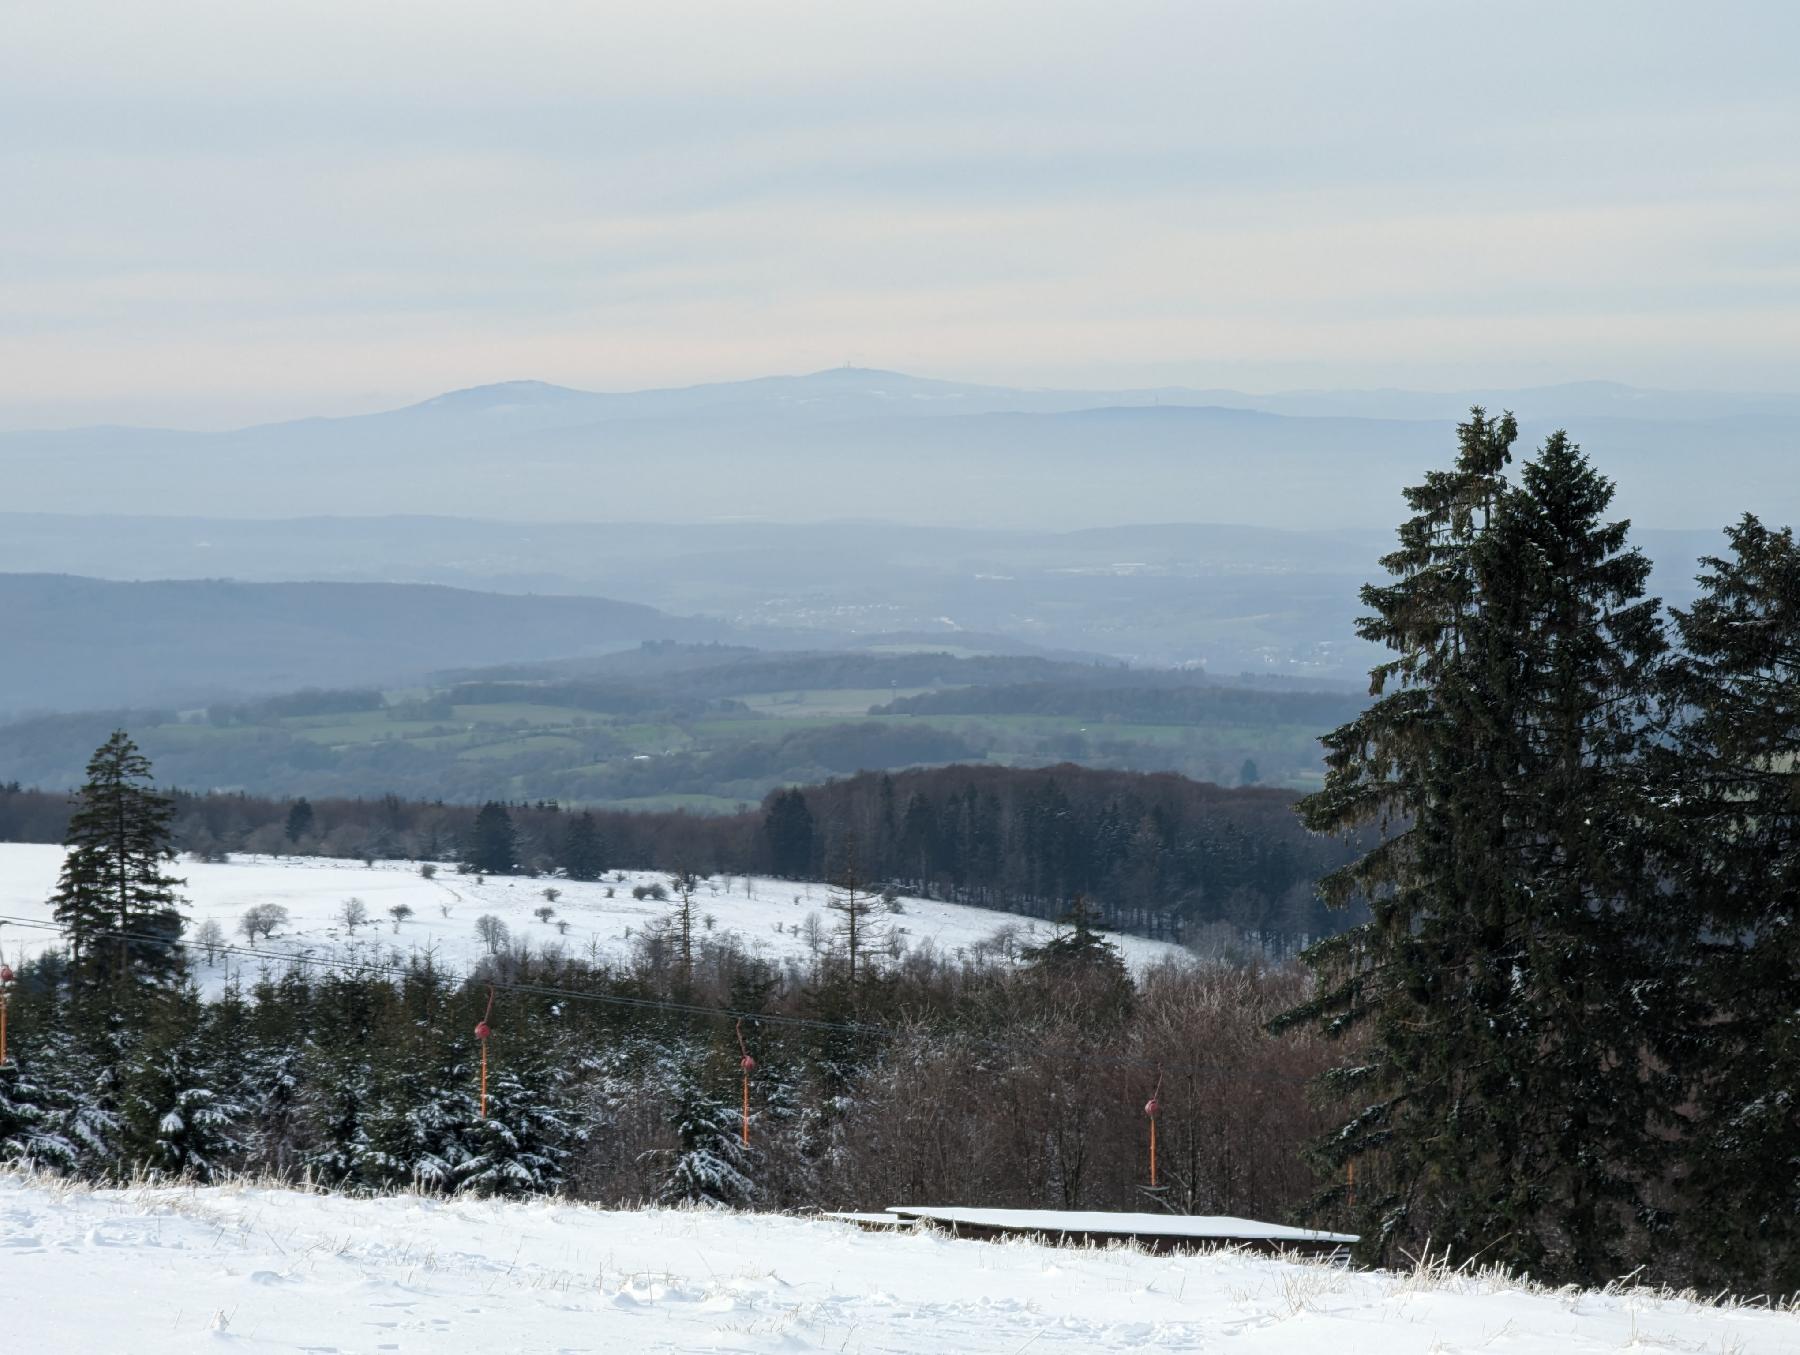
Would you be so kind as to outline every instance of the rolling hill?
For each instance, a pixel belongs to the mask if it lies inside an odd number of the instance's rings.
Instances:
[[[118,582],[59,575],[0,575],[0,633],[8,637],[7,663],[0,665],[0,712],[134,706],[198,705],[225,696],[323,686],[402,684],[444,667],[605,652],[656,639],[713,640],[728,631],[721,623],[672,617],[646,606],[588,597],[499,596],[429,585],[313,583],[241,583],[217,580]]]

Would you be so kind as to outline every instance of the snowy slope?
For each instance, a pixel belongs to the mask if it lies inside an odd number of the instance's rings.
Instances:
[[[427,881],[410,862],[379,862],[373,867],[321,858],[239,857],[223,864],[177,863],[172,872],[184,880],[192,931],[207,919],[217,920],[233,945],[247,945],[236,926],[247,907],[270,902],[287,908],[292,922],[257,950],[399,963],[430,948],[441,965],[470,967],[485,953],[473,925],[483,914],[501,918],[517,943],[564,946],[571,954],[623,959],[646,927],[667,916],[672,904],[631,898],[632,885],[668,882],[656,872],[626,873],[625,882],[583,883],[563,880],[459,876],[449,866]],[[804,931],[810,914],[828,934],[836,917],[826,907],[829,890],[823,885],[755,878],[717,877],[701,883],[694,899],[704,936],[734,933],[752,950],[776,960],[810,955]],[[1022,945],[1050,934],[1046,924],[1011,914],[926,900],[904,899],[900,914],[878,913],[877,922],[911,950],[926,944],[950,953],[981,945],[1002,928],[1015,929]],[[0,842],[0,917],[50,921],[49,897],[61,866],[61,847]],[[11,958],[54,944],[56,934],[15,924],[0,927],[0,948]],[[1127,962],[1137,969],[1184,951],[1165,943],[1124,936],[1115,938]],[[205,987],[218,988],[232,972],[252,979],[260,962],[227,956],[214,966],[196,963],[195,975]],[[362,898],[372,919],[351,938],[336,916],[344,900]],[[548,886],[562,891],[553,906],[567,933],[532,916]],[[396,927],[387,910],[400,903],[413,908],[413,915]]]
[[[1416,1355],[1434,1352],[1732,1352],[1761,1355],[1800,1350],[1800,1315],[1756,1309],[1723,1309],[1641,1293],[1541,1293],[1495,1280],[1363,1274],[1230,1254],[1174,1257],[861,1232],[847,1224],[773,1216],[681,1211],[605,1212],[558,1202],[506,1204],[400,1197],[360,1200],[265,1189],[76,1189],[0,1175],[0,1262],[8,1350],[106,1352],[434,1352],[837,1352],[1005,1355],[1140,1350]]]

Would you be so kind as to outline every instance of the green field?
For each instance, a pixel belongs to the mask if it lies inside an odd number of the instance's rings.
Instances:
[[[502,759],[536,752],[553,751],[578,751],[584,746],[581,740],[571,735],[550,732],[521,734],[514,737],[467,747],[457,754],[459,760]]]
[[[870,708],[898,699],[921,695],[934,688],[895,688],[838,689],[834,691],[800,691],[753,693],[736,698],[755,710],[786,719],[807,718],[857,719],[866,717]]]
[[[313,795],[402,793],[463,800],[556,798],[567,803],[718,812],[759,800],[772,788],[872,770],[954,760],[1037,767],[1066,761],[1119,770],[1168,771],[1235,785],[1251,762],[1260,783],[1311,789],[1320,785],[1319,729],[1290,723],[1143,723],[1095,714],[868,714],[870,707],[939,689],[895,686],[761,691],[704,699],[672,697],[661,713],[639,696],[623,715],[531,699],[532,687],[521,688],[522,699],[491,704],[448,703],[449,692],[389,692],[387,708],[292,716],[228,707],[219,716],[141,725],[133,732],[174,785]],[[84,752],[76,741],[46,779],[77,777]]]

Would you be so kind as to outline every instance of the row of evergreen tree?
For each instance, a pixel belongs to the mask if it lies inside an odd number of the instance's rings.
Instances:
[[[1598,1282],[1675,1255],[1685,1276],[1755,1292],[1800,1293],[1800,577],[1796,540],[1747,516],[1727,531],[1729,551],[1705,562],[1698,602],[1668,619],[1645,589],[1651,566],[1608,512],[1614,488],[1561,432],[1512,472],[1516,423],[1476,411],[1461,429],[1457,461],[1406,492],[1412,513],[1383,563],[1392,581],[1365,589],[1360,633],[1393,653],[1373,674],[1374,705],[1327,737],[1328,780],[1299,808],[1319,833],[1376,832],[1379,841],[1323,885],[1329,897],[1370,907],[1368,919],[1308,952],[1319,986],[1284,1022],[1353,1038],[1359,1050],[1328,1082],[1346,1117],[1317,1147],[1333,1181],[1357,1180],[1359,1217],[1377,1255],[1424,1246],[1521,1267],[1547,1279]]]
[[[840,872],[850,842],[864,871],[913,894],[1055,918],[1075,895],[1087,896],[1111,927],[1183,940],[1204,924],[1225,923],[1266,949],[1279,951],[1345,925],[1317,901],[1314,885],[1322,874],[1350,859],[1346,844],[1294,831],[1291,793],[1277,790],[1225,789],[1172,774],[1118,774],[1064,766],[1050,769],[955,767],[858,776],[775,793],[766,802],[762,824],[772,870],[797,878],[831,879]]]

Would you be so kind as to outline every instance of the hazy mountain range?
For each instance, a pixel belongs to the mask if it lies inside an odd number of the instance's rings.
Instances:
[[[849,368],[805,375],[613,395],[520,381],[462,390],[395,411],[204,433],[116,427],[0,434],[7,507],[13,511],[249,517],[425,514],[537,521],[686,522],[723,519],[783,522],[870,518],[970,527],[1077,528],[1145,521],[1213,521],[1288,528],[1386,528],[1401,512],[1399,488],[1453,452],[1453,423],[1474,402],[1518,413],[1527,445],[1564,425],[1620,484],[1619,510],[1647,526],[1715,527],[1749,508],[1782,522],[1800,516],[1800,478],[1790,471],[1800,440],[1800,396],[1646,391],[1599,382],[1485,393],[1295,392],[1266,396],[1214,390],[1052,391],[979,386]]]
[[[1330,683],[1356,681],[1373,656],[1354,636],[1358,597],[1404,512],[1401,488],[1454,454],[1454,420],[1472,403],[1518,411],[1529,441],[1565,424],[1621,486],[1617,507],[1658,565],[1654,589],[1678,605],[1691,596],[1696,557],[1720,545],[1719,528],[1748,508],[1777,523],[1800,519],[1800,398],[1646,391],[1602,383],[1461,393],[1014,390],[842,368],[803,376],[612,395],[519,381],[461,391],[384,414],[280,423],[215,434],[117,427],[1,434],[0,608],[10,663],[0,669],[0,711],[200,700],[303,686],[407,682],[435,668],[576,656],[657,639],[728,640],[765,647],[944,647],[958,652],[1076,654]]]

